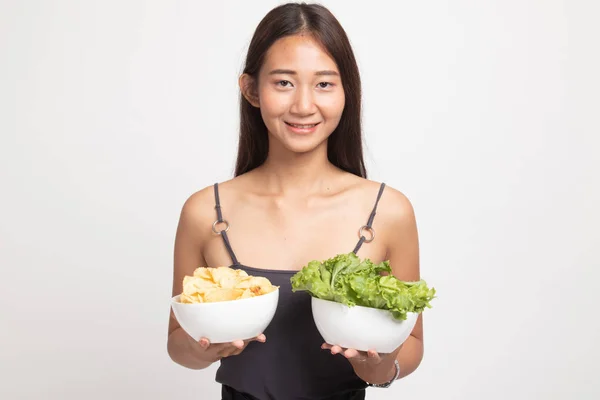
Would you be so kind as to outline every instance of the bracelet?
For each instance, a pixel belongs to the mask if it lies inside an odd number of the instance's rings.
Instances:
[[[395,374],[393,378],[389,381],[385,383],[381,384],[366,383],[370,387],[385,388],[389,388],[392,384],[399,376],[400,374],[400,370],[399,363],[396,359],[394,362],[395,370]]]

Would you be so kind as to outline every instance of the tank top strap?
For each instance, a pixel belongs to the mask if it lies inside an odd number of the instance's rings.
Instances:
[[[225,246],[229,254],[234,265],[240,265],[233,250],[226,232],[229,230],[229,225],[228,221],[224,219],[222,214],[219,195],[218,187],[218,183],[215,183],[213,187],[214,187],[215,202],[215,207],[217,215],[217,220],[213,223],[212,228],[213,232],[217,234],[222,236]],[[225,224],[225,226],[222,230],[218,231],[216,226],[220,224]]]
[[[360,238],[353,251],[356,254],[361,248],[363,243],[369,243],[374,240],[375,236],[375,232],[372,226],[376,213],[378,204],[381,197],[383,193],[385,187],[385,183],[381,183],[377,197],[373,208],[368,219],[367,224],[362,226],[359,230],[359,236]],[[365,237],[364,233],[366,230],[370,236],[369,238]]]

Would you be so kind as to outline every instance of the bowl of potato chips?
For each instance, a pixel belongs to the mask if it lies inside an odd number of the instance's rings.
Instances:
[[[197,341],[204,337],[208,338],[211,343],[223,343],[254,338],[264,332],[274,316],[278,303],[279,287],[274,285],[266,278],[258,276],[250,276],[244,270],[227,267],[198,267],[191,276],[184,276],[181,293],[171,299],[171,306],[178,322],[184,331]]]

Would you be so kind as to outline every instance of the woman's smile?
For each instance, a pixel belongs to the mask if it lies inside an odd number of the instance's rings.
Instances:
[[[298,124],[285,121],[284,121],[289,130],[297,134],[309,134],[315,132],[320,123],[320,122],[309,124]]]

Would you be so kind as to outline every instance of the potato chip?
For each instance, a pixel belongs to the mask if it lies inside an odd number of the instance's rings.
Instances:
[[[261,286],[259,295],[264,295],[272,292],[276,290],[278,288],[272,285],[268,285],[270,286]]]
[[[244,299],[262,295],[269,293],[277,289],[277,286],[273,286],[267,278],[261,277],[250,276],[244,271],[240,269],[234,269],[230,267],[199,267],[194,272],[192,276],[185,276],[183,280],[183,290],[180,298],[180,302],[185,303],[200,303],[226,301]]]
[[[198,278],[194,277],[186,276],[183,282],[183,293],[187,295],[192,295],[198,293],[202,293],[210,289],[216,288],[219,286],[211,281]]]
[[[184,303],[200,303],[204,302],[204,301],[201,295],[199,294],[190,295],[182,294],[181,297],[181,302]]]
[[[210,270],[211,275],[214,282],[225,288],[233,288],[243,275],[235,271],[245,272],[240,270],[235,270],[231,268],[227,267],[218,267]]]
[[[207,280],[212,281],[212,277],[210,272],[208,268],[204,267],[198,267],[194,272],[193,276],[199,278]]]
[[[245,289],[240,297],[240,299],[250,298],[255,296],[255,295],[250,288],[246,289]]]
[[[243,293],[242,289],[221,288],[217,288],[208,291],[203,295],[205,302],[214,302],[235,300],[239,298]]]

